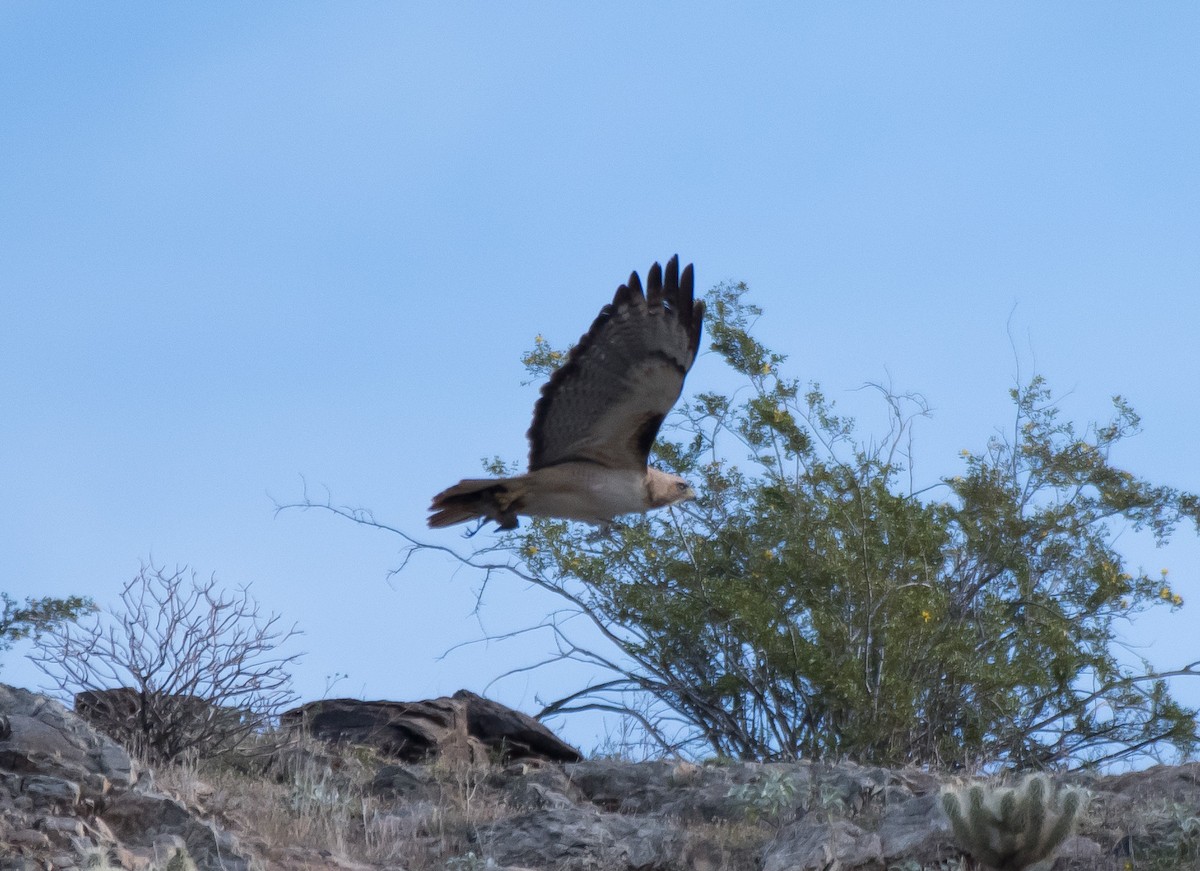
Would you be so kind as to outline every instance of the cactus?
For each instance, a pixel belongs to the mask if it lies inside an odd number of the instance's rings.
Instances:
[[[1071,833],[1086,805],[1086,792],[1072,788],[1057,790],[1044,774],[1027,777],[1018,787],[988,787],[977,784],[959,792],[945,792],[942,797],[942,805],[961,847],[978,861],[998,871],[1019,871],[1048,858]]]

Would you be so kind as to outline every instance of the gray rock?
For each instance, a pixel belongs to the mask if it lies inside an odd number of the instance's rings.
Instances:
[[[152,857],[156,836],[185,845],[197,866],[205,871],[245,871],[251,864],[230,834],[193,816],[181,803],[152,791],[152,777],[141,777],[125,751],[57,702],[24,690],[0,685],[0,795],[4,806],[2,815],[13,822],[0,827],[4,836],[0,846],[18,850],[42,865],[70,867],[82,853],[103,843],[128,868],[146,867]]]
[[[564,793],[538,783],[525,783],[519,785],[511,794],[515,806],[526,808],[569,808],[575,806],[575,802]]]
[[[653,813],[661,809],[668,799],[669,779],[673,764],[663,761],[655,762],[631,763],[612,760],[590,760],[563,767],[572,784],[588,801],[607,812],[632,813]]]
[[[428,797],[437,794],[437,785],[428,778],[422,776],[412,769],[402,765],[385,765],[378,769],[368,788],[374,794],[385,797],[410,800],[420,797]]]
[[[1104,850],[1098,843],[1089,838],[1077,835],[1066,840],[1057,851],[1055,864],[1056,868],[1071,867],[1096,867],[1104,860]]]
[[[56,701],[27,691],[0,684],[0,711],[7,719],[6,736],[0,740],[0,769],[15,773],[46,775],[80,783],[85,796],[104,794],[96,789],[106,783],[128,789],[137,779],[137,770],[127,753],[110,739],[98,733]]]
[[[43,871],[43,867],[39,862],[27,857],[16,855],[5,855],[0,857],[0,871]]]
[[[763,858],[763,871],[804,871],[809,868],[818,871],[834,871],[839,868],[883,868],[883,854],[879,835],[865,831],[847,820],[836,820],[832,822],[809,822],[805,820],[786,827],[777,840],[768,848]]]
[[[840,810],[853,814],[857,813],[867,806],[876,796],[881,796],[888,784],[894,780],[893,773],[881,768],[860,766],[849,761],[834,765],[813,765],[813,779],[815,786],[815,798],[823,810],[837,809],[840,804]]]
[[[181,802],[162,795],[131,791],[117,796],[104,811],[102,818],[122,842],[129,847],[157,847],[161,842],[182,843],[198,868],[226,871],[248,871],[251,864],[249,856],[243,856],[234,838],[226,832],[193,816]]]
[[[548,807],[567,807],[588,802],[586,796],[573,784],[561,765],[541,763],[520,762],[512,764],[488,777],[487,784],[503,793],[506,805],[519,810],[525,810]]]
[[[152,858],[148,849],[134,851],[122,845],[118,845],[111,849],[113,861],[122,868],[134,871],[145,871],[150,867]]]
[[[812,768],[806,763],[784,764],[740,763],[718,766],[704,766],[668,761],[633,763],[610,760],[590,760],[563,767],[573,786],[584,798],[603,810],[622,813],[650,814],[687,822],[740,821],[754,815],[753,800],[748,804],[741,794],[756,795],[755,785],[761,784],[764,791],[776,791],[778,795],[764,796],[764,808],[768,803],[779,819],[790,819],[802,812],[810,798],[812,783]]]
[[[81,790],[78,783],[58,777],[43,775],[28,775],[22,778],[21,788],[24,793],[30,796],[37,802],[75,804],[80,800]]]
[[[46,833],[32,829],[23,829],[10,833],[7,837],[8,844],[18,847],[37,849],[48,849],[51,845],[50,839]]]
[[[940,792],[915,797],[887,807],[880,821],[879,833],[883,854],[889,861],[898,858],[912,859],[922,864],[933,863],[959,854],[951,833],[950,827],[940,806]]]
[[[37,828],[61,843],[69,843],[72,837],[82,838],[85,833],[84,823],[76,817],[43,817],[37,821]]]
[[[1106,791],[1129,796],[1135,799],[1167,800],[1200,809],[1200,761],[1174,766],[1158,765],[1139,771],[1098,779]]]
[[[674,858],[680,854],[683,840],[675,828],[655,819],[602,813],[591,809],[559,808],[527,813],[495,823],[480,830],[477,838],[484,854],[501,864],[558,869],[562,871],[635,871],[672,867]]]

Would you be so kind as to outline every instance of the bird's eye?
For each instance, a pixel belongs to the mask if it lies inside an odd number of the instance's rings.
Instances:
[[[677,486],[677,490],[682,491],[686,490],[688,486],[685,482],[678,482],[676,486]]]

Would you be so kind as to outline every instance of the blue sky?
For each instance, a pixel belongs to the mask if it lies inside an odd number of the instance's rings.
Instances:
[[[334,693],[407,700],[487,686],[496,675],[546,652],[537,640],[446,649],[520,624],[551,606],[529,589],[492,588],[476,615],[473,580],[432,558],[387,581],[399,542],[328,516],[272,511],[308,485],[420,533],[430,495],[495,454],[520,460],[536,386],[524,386],[519,358],[539,332],[560,346],[574,341],[624,277],[676,252],[695,265],[700,286],[745,279],[765,313],[761,335],[789,357],[788,374],[820,381],[834,399],[871,421],[862,383],[882,380],[926,395],[936,414],[916,431],[925,481],[961,472],[960,448],[977,448],[1010,418],[1006,393],[1018,370],[1045,374],[1079,420],[1105,416],[1110,395],[1122,393],[1142,415],[1145,431],[1116,458],[1136,474],[1200,491],[1197,325],[1200,321],[1200,8],[1193,4],[316,4],[2,4],[0,13],[0,586],[13,595],[83,593],[109,603],[144,558],[189,565],[252,592],[305,630],[296,686],[306,699],[323,695],[329,675],[347,674]],[[1128,533],[1121,538],[1135,566],[1167,567],[1186,608],[1130,626],[1128,641],[1164,668],[1200,658],[1193,610],[1200,605],[1200,548],[1188,529],[1164,552]],[[581,675],[525,675],[490,686],[492,697],[531,710]],[[709,388],[723,377],[714,355],[699,359],[688,388]],[[2,678],[35,686],[33,667],[10,655]],[[598,727],[577,723],[563,732],[588,747]],[[1179,685],[1180,697],[1200,705],[1200,686]]]

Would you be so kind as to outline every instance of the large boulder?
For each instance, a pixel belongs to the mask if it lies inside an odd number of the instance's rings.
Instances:
[[[337,699],[312,702],[285,712],[281,718],[284,724],[299,728],[317,738],[335,743],[368,745],[386,756],[402,761],[415,762],[440,757],[482,763],[490,758],[519,759],[542,759],[557,762],[575,762],[582,758],[581,754],[532,717],[462,689],[453,696],[418,702],[372,701]]]
[[[20,776],[22,789],[26,781],[32,783],[49,778],[78,784],[80,797],[91,800],[102,799],[112,789],[129,789],[139,776],[137,766],[119,745],[94,730],[56,701],[29,691],[0,684],[0,771]]]
[[[81,691],[74,696],[74,712],[87,722],[125,747],[138,748],[141,753],[159,761],[174,759],[183,753],[198,750],[205,755],[230,748],[252,731],[261,718],[233,708],[223,707],[196,695],[142,692],[130,686],[109,689]]]
[[[154,860],[172,856],[172,850],[185,847],[199,871],[245,871],[252,865],[231,835],[191,814],[181,803],[153,790],[152,777],[143,775],[125,750],[56,701],[34,693],[0,684],[0,858],[0,868],[72,867],[85,853],[106,854],[130,871],[147,868]]]

